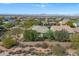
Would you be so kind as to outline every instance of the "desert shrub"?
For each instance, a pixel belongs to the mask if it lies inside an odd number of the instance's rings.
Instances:
[[[79,34],[74,34],[71,39],[72,45],[72,47],[78,49],[79,47]]]
[[[8,38],[7,38],[3,40],[2,40],[4,47],[9,48],[13,47],[12,46],[16,45],[16,41],[14,40],[10,37]]]
[[[43,38],[45,39],[49,39],[50,40],[54,39],[53,35],[53,31],[50,30],[48,31],[47,32],[43,34]]]
[[[39,37],[35,40],[38,41],[42,41],[47,40],[43,37]]]
[[[45,49],[49,47],[50,43],[49,45],[49,42],[45,41],[43,42],[41,47]]]
[[[35,44],[35,47],[40,47],[45,49],[49,47],[50,46],[49,42],[45,41],[43,43],[39,43]]]
[[[37,43],[36,45],[35,43],[35,47],[37,47],[37,48],[42,46],[42,43]]]
[[[79,48],[78,48],[75,53],[79,56]]]
[[[52,51],[53,55],[62,56],[66,55],[66,50],[64,48],[57,44],[57,45],[53,47],[53,53]]]
[[[36,31],[32,30],[25,30],[24,34],[23,34],[25,42],[26,41],[36,41],[38,37],[38,33]]]
[[[58,41],[62,42],[69,41],[69,33],[67,31],[63,30],[59,31],[55,31],[54,34],[54,38],[57,42]]]

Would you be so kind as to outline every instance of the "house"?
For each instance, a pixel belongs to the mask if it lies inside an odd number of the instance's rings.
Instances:
[[[53,22],[49,22],[49,25],[58,25],[59,27],[60,23],[54,22]]]
[[[73,29],[75,33],[79,33],[79,27],[75,27],[77,28],[73,28]]]
[[[3,21],[4,22],[9,22],[14,24],[14,23],[17,21],[9,16],[6,16]]]
[[[66,24],[69,20],[63,20],[59,22],[60,26],[62,23],[62,25]]]
[[[44,26],[32,26],[32,28],[31,29],[36,31],[40,33],[45,33],[49,30],[48,27]]]
[[[75,23],[74,24],[75,27],[79,27],[79,22],[77,22]]]
[[[73,29],[70,27],[66,25],[62,25],[60,26],[51,26],[51,28],[50,29],[54,31],[58,31],[65,30],[69,32],[70,33],[75,33]]]

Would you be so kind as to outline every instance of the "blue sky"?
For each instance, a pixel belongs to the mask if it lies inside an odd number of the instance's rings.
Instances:
[[[79,16],[79,4],[77,3],[0,3],[0,14],[72,14],[70,15],[78,14]]]

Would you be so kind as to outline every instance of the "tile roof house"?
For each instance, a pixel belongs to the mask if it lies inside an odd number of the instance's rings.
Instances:
[[[66,25],[62,25],[60,26],[51,26],[51,28],[50,29],[54,31],[58,31],[65,30],[69,32],[70,33],[75,33],[73,29],[70,27]]]

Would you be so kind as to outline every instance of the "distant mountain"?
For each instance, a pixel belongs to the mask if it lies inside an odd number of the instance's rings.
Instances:
[[[79,14],[71,15],[65,15],[53,14],[0,14],[0,16],[60,16],[73,17],[79,17]]]

